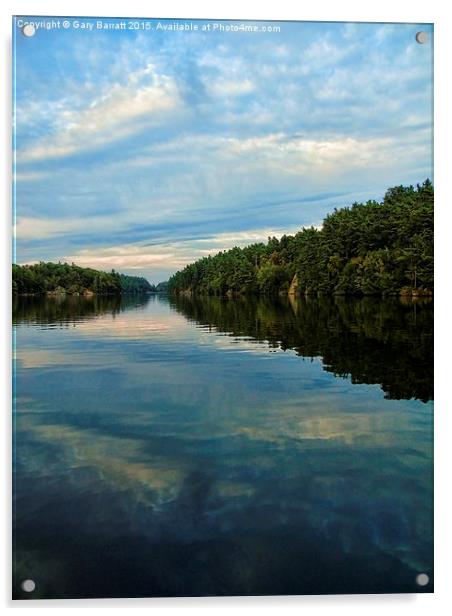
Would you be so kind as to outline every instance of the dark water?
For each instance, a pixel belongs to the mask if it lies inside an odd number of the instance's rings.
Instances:
[[[414,592],[433,591],[432,468],[432,305],[374,300],[201,300],[153,298],[20,300],[14,307],[16,339],[15,480],[15,558],[14,597],[44,598],[194,595]],[[37,589],[29,596],[19,588],[25,578],[35,579]],[[428,586],[418,587],[414,578],[423,571],[431,577]]]

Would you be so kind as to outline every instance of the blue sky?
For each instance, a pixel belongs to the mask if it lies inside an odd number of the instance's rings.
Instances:
[[[201,30],[208,22],[197,21],[198,32],[157,31],[158,20],[150,20],[152,31],[96,30],[94,18],[79,20],[94,25],[93,31],[70,29],[38,30],[34,37],[15,35],[16,261],[64,260],[86,266],[147,276],[152,283],[163,280],[186,264],[209,253],[296,231],[303,226],[320,225],[325,214],[334,208],[370,198],[380,199],[388,186],[419,183],[432,175],[432,41],[422,46],[415,41],[415,33],[423,29],[432,35],[431,26],[411,24],[273,23],[280,32],[225,32]]]

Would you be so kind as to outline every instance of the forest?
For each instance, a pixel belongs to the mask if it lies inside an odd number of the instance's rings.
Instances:
[[[156,291],[156,287],[152,285],[144,278],[119,274],[113,270],[109,273],[66,263],[41,262],[33,265],[22,265],[12,264],[12,289],[14,295],[39,295],[43,294],[52,295],[64,294],[73,295],[118,295],[136,293],[151,293]]]
[[[355,295],[433,295],[433,219],[434,187],[429,179],[416,186],[397,186],[387,190],[381,202],[373,200],[338,209],[327,215],[320,228],[303,228],[293,236],[269,237],[267,243],[258,243],[242,248],[236,247],[196,261],[173,275],[168,282],[168,291],[172,294],[202,294],[219,296],[249,294],[272,295],[280,294]]]

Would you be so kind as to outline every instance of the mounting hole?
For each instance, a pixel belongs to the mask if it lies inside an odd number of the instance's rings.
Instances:
[[[22,34],[27,37],[31,37],[35,35],[36,31],[35,26],[31,24],[25,24],[22,28]]]
[[[22,590],[28,593],[33,592],[35,589],[36,585],[33,579],[25,579],[21,584],[21,586]]]
[[[426,586],[429,582],[430,580],[428,575],[424,573],[421,573],[416,576],[416,583],[420,586]]]
[[[415,37],[417,42],[420,44],[425,44],[428,40],[428,36],[427,32],[423,31],[418,31],[420,32],[417,32]]]

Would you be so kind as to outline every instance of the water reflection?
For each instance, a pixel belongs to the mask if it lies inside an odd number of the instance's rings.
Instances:
[[[325,369],[337,376],[351,377],[353,383],[380,384],[389,399],[416,398],[426,401],[433,399],[433,307],[431,301],[411,302],[394,299],[382,300],[374,298],[366,298],[359,300],[340,298],[333,299],[293,298],[289,300],[249,299],[228,300],[216,298],[194,298],[182,296],[171,300],[171,305],[188,318],[209,327],[213,327],[232,336],[246,336],[259,341],[267,341],[270,347],[286,350],[293,349],[297,355],[308,358],[321,356]]]
[[[49,298],[44,298],[37,296],[23,297],[13,296],[12,312],[13,324],[26,323],[42,324],[48,326],[53,325],[63,327],[108,313],[114,316],[126,310],[146,305],[149,301],[151,296],[93,296],[89,297],[79,296],[60,295]]]
[[[431,380],[417,368],[415,358],[425,363],[431,352],[431,308],[396,303],[276,301],[169,300],[152,296],[144,299],[76,298],[19,301],[15,307],[17,346],[15,436],[15,597],[33,598],[20,591],[20,580],[31,577],[38,583],[33,597],[139,596],[432,591],[433,585],[418,590],[414,580],[420,570],[432,576],[432,404],[421,402],[431,397]],[[396,378],[401,365],[408,374],[400,384]]]

